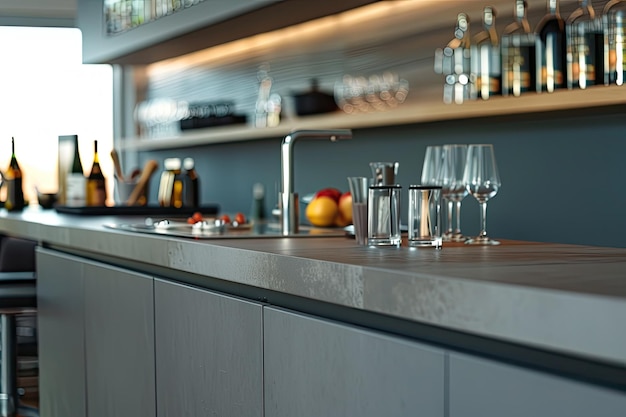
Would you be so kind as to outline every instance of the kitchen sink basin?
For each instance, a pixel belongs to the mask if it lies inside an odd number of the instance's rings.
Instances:
[[[146,223],[111,223],[103,225],[108,228],[122,231],[198,239],[241,239],[264,238],[305,237],[333,237],[346,236],[347,232],[342,228],[324,228],[305,225],[299,226],[299,231],[295,234],[285,235],[281,234],[280,225],[276,223],[264,223],[239,225],[235,226],[221,223],[218,221],[192,225],[182,221],[162,221],[156,222],[146,219]]]

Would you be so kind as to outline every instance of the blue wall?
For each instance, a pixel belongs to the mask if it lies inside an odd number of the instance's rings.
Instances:
[[[534,241],[626,247],[626,193],[620,189],[626,181],[626,173],[623,168],[626,157],[626,120],[623,107],[595,109],[594,113],[581,111],[499,117],[355,130],[354,139],[337,143],[303,140],[295,144],[295,189],[302,195],[330,186],[348,190],[346,176],[359,175],[370,176],[369,161],[398,161],[400,165],[398,181],[404,188],[404,203],[408,186],[419,182],[426,145],[456,143],[494,143],[502,184],[499,194],[488,203],[488,232],[493,237]],[[256,181],[266,185],[268,211],[276,204],[276,195],[280,182],[280,138],[261,140],[143,153],[140,159],[155,158],[161,162],[166,156],[194,157],[201,179],[202,203],[215,202],[220,204],[223,212],[249,212],[252,200],[252,186]],[[479,227],[478,203],[469,195],[462,203],[462,229],[465,234],[477,234]],[[156,202],[158,178],[151,182],[152,201]],[[406,206],[403,217],[406,223]]]

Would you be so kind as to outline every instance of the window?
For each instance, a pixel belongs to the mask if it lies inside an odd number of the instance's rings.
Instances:
[[[97,139],[101,165],[108,182],[108,189],[112,190],[112,163],[109,156],[113,143],[113,73],[111,65],[82,65],[82,38],[79,29],[67,28],[0,27],[0,170],[4,171],[8,167],[11,154],[11,137],[15,137],[16,156],[24,175],[23,187],[26,200],[36,201],[35,186],[46,193],[58,191],[57,170],[58,136],[78,134],[83,169],[88,173],[93,160],[93,141]]]

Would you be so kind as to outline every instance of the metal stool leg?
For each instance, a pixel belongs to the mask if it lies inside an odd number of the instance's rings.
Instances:
[[[16,417],[17,394],[16,377],[16,336],[15,315],[2,313],[0,316],[0,347],[1,351],[0,356],[0,417]]]

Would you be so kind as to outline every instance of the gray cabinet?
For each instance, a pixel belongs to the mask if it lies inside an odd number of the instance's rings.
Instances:
[[[550,417],[557,416],[580,417],[623,417],[626,411],[626,394],[591,385],[505,364],[451,352],[449,362],[449,379],[450,417],[502,417]]]
[[[100,264],[88,262],[84,265],[84,288],[86,375],[88,417],[155,417],[155,378],[153,281],[152,277]]]
[[[155,413],[153,281],[150,277],[44,249],[37,248],[39,323],[40,391],[41,417],[83,417],[138,416],[153,417]]]
[[[68,256],[56,254],[37,247],[36,267],[37,273],[38,324],[40,402],[40,416],[45,417],[86,417],[86,412],[84,327],[83,282],[83,264]]]
[[[225,417],[263,417],[263,394],[262,307],[258,304],[192,287],[155,279],[155,321],[157,400],[157,413],[158,417],[203,416],[215,415]]]
[[[273,308],[264,308],[265,399],[265,417],[347,416],[444,416],[444,371],[445,353],[440,350],[409,341]]]

